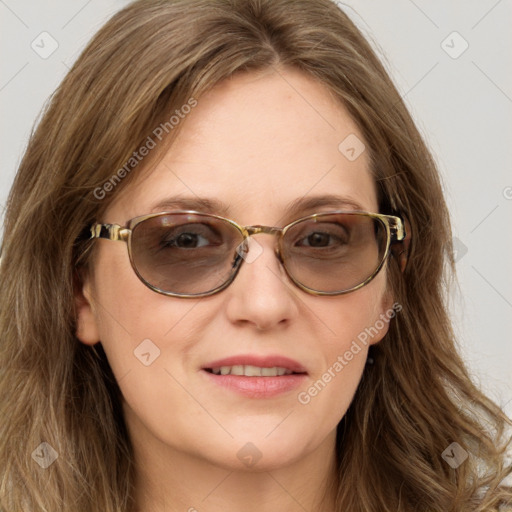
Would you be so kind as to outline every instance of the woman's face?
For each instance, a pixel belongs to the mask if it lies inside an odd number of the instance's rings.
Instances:
[[[101,342],[123,394],[126,422],[137,450],[186,455],[229,468],[276,469],[317,453],[332,454],[336,427],[347,410],[363,373],[369,344],[379,342],[388,328],[381,318],[393,302],[385,293],[385,267],[371,283],[352,293],[338,296],[313,296],[299,289],[288,279],[274,252],[276,238],[259,233],[234,282],[218,294],[198,299],[175,298],[156,293],[142,283],[131,268],[126,243],[97,239],[92,273],[86,278],[79,304],[78,337],[86,344]],[[297,71],[291,69],[238,75],[220,84],[203,96],[183,120],[182,131],[162,161],[151,170],[140,165],[140,175],[112,202],[101,221],[123,225],[130,219],[150,212],[200,208],[192,203],[171,203],[172,198],[195,201],[202,197],[222,202],[228,209],[212,211],[246,225],[282,226],[304,215],[336,209],[360,209],[377,212],[376,189],[369,170],[369,157],[362,145],[362,136],[346,110],[332,100],[324,87]],[[304,373],[298,376],[225,377],[206,370],[225,358],[224,366],[294,367]],[[309,210],[299,209],[292,217],[286,209],[294,202],[329,195],[339,195],[345,202],[327,204]]]

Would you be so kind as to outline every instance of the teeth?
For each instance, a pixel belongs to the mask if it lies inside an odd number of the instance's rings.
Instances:
[[[212,373],[216,375],[232,375],[253,377],[257,376],[272,377],[292,374],[293,372],[287,369],[280,367],[276,367],[268,368],[249,365],[236,365],[232,366],[224,366],[212,369]]]
[[[244,375],[244,366],[242,365],[235,365],[231,367],[231,371],[229,372],[233,375],[237,375],[240,376]],[[222,369],[221,370],[222,372]]]
[[[254,366],[252,366],[246,365],[248,366],[244,366],[244,370],[243,374],[250,377],[255,376],[262,376],[262,368]]]

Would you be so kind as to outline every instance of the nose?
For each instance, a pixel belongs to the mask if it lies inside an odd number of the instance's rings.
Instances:
[[[250,324],[259,330],[268,330],[274,327],[289,324],[298,314],[298,295],[302,291],[293,289],[294,285],[287,276],[275,253],[275,237],[259,234],[248,239],[248,250],[244,255],[242,264],[234,281],[225,291],[228,295],[228,300],[226,312],[231,322],[238,324]]]

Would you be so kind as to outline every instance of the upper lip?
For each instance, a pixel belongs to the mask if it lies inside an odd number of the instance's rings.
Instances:
[[[294,360],[284,356],[274,355],[263,356],[247,354],[245,355],[236,355],[210,362],[203,366],[202,369],[208,369],[219,368],[225,366],[248,365],[265,368],[269,368],[278,367],[287,369],[295,373],[307,373],[306,369],[301,364]]]

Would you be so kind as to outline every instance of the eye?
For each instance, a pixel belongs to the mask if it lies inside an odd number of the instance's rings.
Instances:
[[[349,242],[349,235],[346,229],[341,225],[334,223],[314,223],[314,225],[305,226],[295,237],[296,241],[294,245],[301,247],[321,248],[326,247],[337,247],[345,245]]]
[[[222,244],[222,236],[213,227],[206,224],[201,223],[199,224],[190,224],[178,226],[172,229],[168,229],[164,234],[160,236],[159,246],[163,248],[194,249],[210,246],[217,246]]]
[[[312,247],[324,247],[328,246],[330,241],[332,242],[333,238],[330,234],[322,232],[314,232],[303,239],[303,243],[297,245],[304,245]]]
[[[207,245],[209,241],[204,237],[195,233],[183,232],[176,236],[167,236],[162,239],[160,245],[164,247],[189,248],[195,248]]]

